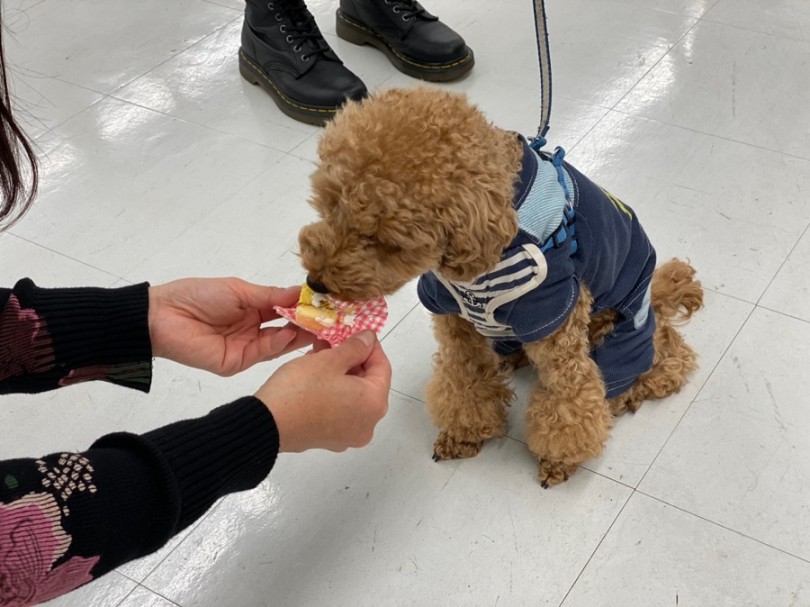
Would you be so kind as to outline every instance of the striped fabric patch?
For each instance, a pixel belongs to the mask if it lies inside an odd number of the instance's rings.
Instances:
[[[511,326],[498,322],[495,318],[495,313],[498,308],[517,299],[536,288],[546,279],[548,269],[545,258],[539,248],[532,244],[526,244],[502,259],[493,270],[471,282],[452,282],[436,273],[437,277],[457,301],[463,318],[471,322],[482,335],[493,338],[514,338],[515,334]]]

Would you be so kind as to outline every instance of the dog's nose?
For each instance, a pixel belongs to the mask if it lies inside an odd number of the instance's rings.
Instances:
[[[313,279],[308,275],[306,279],[306,282],[310,289],[317,293],[328,294],[329,292],[328,288],[321,282]]]

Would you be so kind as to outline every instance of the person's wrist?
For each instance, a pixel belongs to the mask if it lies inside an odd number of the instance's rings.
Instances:
[[[270,413],[275,422],[279,437],[279,452],[302,452],[308,449],[306,446],[300,443],[299,438],[303,435],[300,431],[300,420],[295,407],[285,406],[281,403],[277,402],[263,394],[257,393],[255,396],[263,403]]]
[[[158,328],[160,303],[159,294],[160,286],[154,286],[150,285],[148,289],[148,314],[147,318],[148,328],[152,349],[153,356],[160,357],[164,356],[162,345],[159,338],[159,332]]]

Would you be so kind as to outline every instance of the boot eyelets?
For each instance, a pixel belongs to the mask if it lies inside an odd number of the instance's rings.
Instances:
[[[398,13],[400,12],[400,8],[397,6],[396,6],[392,9],[394,13]]]
[[[287,35],[286,38],[286,42],[288,43],[292,43],[293,41],[293,39],[291,35]]]
[[[286,25],[283,24],[279,26],[279,31],[283,33],[287,31]]]
[[[282,22],[282,15],[278,13],[275,16],[275,20],[280,22],[281,20]]]
[[[403,15],[401,20],[406,22],[410,20],[410,17],[406,15]]]
[[[306,62],[311,60],[311,57],[308,55],[302,55],[301,58],[301,60]]]
[[[293,47],[294,52],[299,52],[301,49],[301,45],[297,45]]]

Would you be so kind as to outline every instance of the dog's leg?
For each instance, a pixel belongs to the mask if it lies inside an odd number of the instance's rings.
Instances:
[[[441,315],[433,317],[434,331],[440,348],[434,359],[434,374],[426,389],[427,407],[435,424],[441,431],[434,445],[434,460],[473,457],[480,451],[484,441],[490,438],[502,436],[506,422],[506,406],[514,395],[507,383],[507,376],[499,368],[500,359],[483,336],[477,333],[469,322],[457,316]]]
[[[583,286],[578,303],[561,328],[547,338],[524,346],[526,353],[538,372],[538,381],[531,396],[526,415],[526,435],[529,448],[540,460],[538,479],[545,488],[564,481],[575,472],[582,462],[600,455],[612,425],[612,417],[605,401],[605,388],[597,365],[590,356],[589,333],[589,314],[592,303],[591,295]]]
[[[654,356],[652,368],[640,376],[630,389],[609,401],[611,411],[615,416],[630,411],[635,413],[646,399],[659,399],[678,392],[685,384],[690,373],[697,368],[697,356],[678,331],[675,324],[686,321],[703,306],[703,291],[699,281],[694,280],[695,270],[683,261],[673,259],[656,269],[652,279],[651,298],[657,324],[653,338]]]

